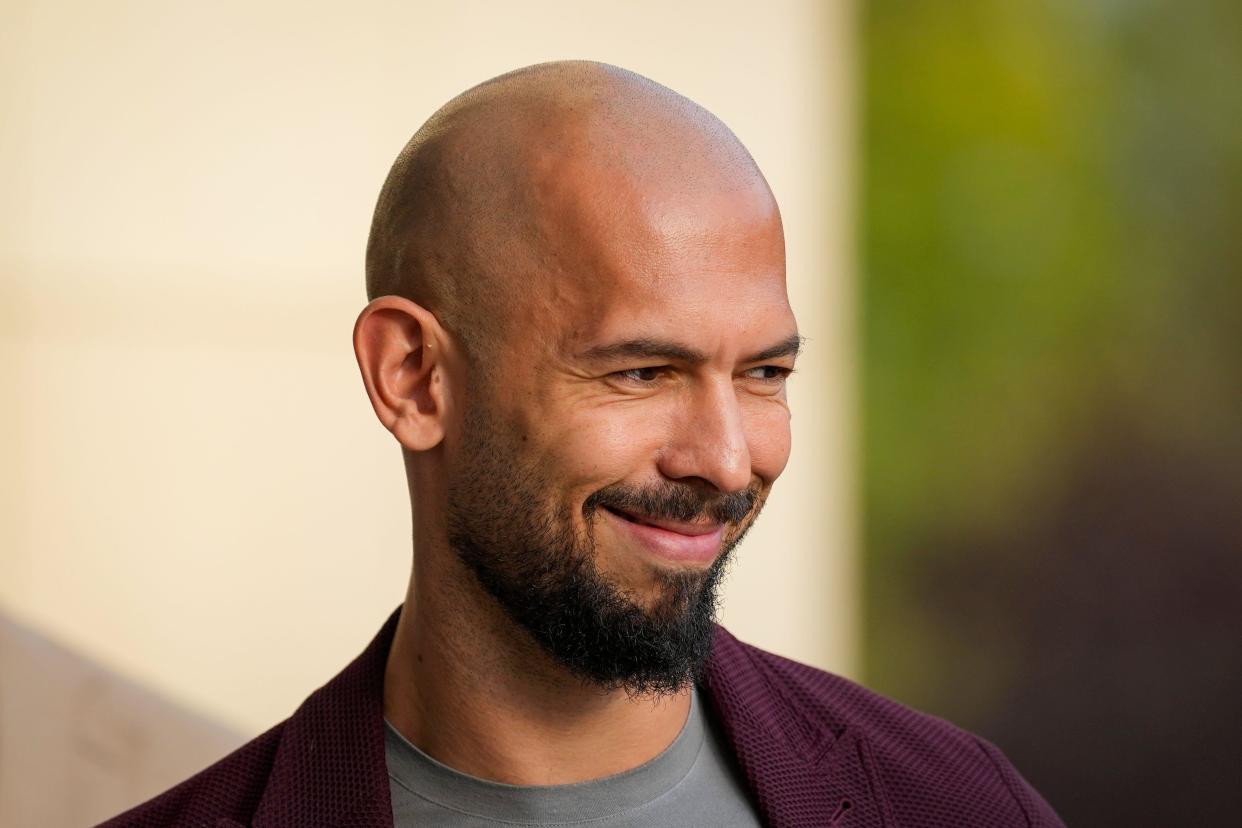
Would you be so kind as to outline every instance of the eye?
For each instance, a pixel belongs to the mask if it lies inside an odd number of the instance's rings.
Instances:
[[[662,366],[649,366],[615,372],[611,375],[637,384],[644,385],[648,385],[655,381],[663,373],[664,369]]]
[[[750,369],[746,372],[748,376],[766,383],[777,384],[783,382],[789,375],[793,373],[794,369],[772,365],[767,365]],[[764,372],[759,376],[755,376],[753,372]]]

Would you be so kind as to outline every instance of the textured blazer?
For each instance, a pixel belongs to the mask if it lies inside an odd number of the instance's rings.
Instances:
[[[702,683],[712,711],[733,751],[755,805],[766,825],[847,828],[923,828],[1045,828],[1064,824],[995,746],[940,719],[913,711],[844,679],[746,645],[718,626]],[[291,717],[164,794],[102,824],[106,828],[153,828],[159,826],[206,828],[392,828],[392,811],[384,747],[383,684],[386,661],[400,610],[391,616],[368,647],[338,675],[307,698]]]

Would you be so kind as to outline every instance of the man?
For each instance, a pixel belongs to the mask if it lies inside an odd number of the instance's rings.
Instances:
[[[447,104],[422,127],[398,157],[379,198],[367,251],[368,304],[356,322],[354,344],[365,387],[379,419],[401,444],[414,514],[413,573],[405,603],[361,656],[281,724],[195,777],[107,825],[257,826],[562,825],[1051,826],[1061,822],[994,747],[939,720],[905,709],[842,679],[746,646],[713,624],[718,586],[728,559],[755,519],[790,454],[789,411],[785,388],[801,343],[785,289],[783,232],[776,202],[752,158],[724,125],[696,104],[640,76],[602,64],[572,62],[533,66],[484,83]]]

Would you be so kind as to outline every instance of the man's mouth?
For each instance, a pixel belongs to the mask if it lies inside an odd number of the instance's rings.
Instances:
[[[700,520],[690,522],[665,519],[625,511],[604,505],[606,510],[628,522],[644,526],[648,526],[688,536],[699,536],[715,532],[721,528],[721,524],[717,522]]]

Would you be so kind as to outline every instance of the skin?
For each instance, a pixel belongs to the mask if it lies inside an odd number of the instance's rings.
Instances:
[[[755,356],[798,337],[786,290],[783,234],[779,212],[764,179],[730,133],[699,108],[644,79],[598,64],[553,64],[498,79],[440,122],[434,144],[436,162],[463,204],[463,186],[504,201],[506,222],[521,226],[516,236],[479,209],[461,238],[441,231],[442,249],[423,254],[442,263],[468,247],[488,277],[487,336],[470,337],[471,317],[426,285],[376,297],[359,315],[353,339],[363,380],[378,418],[401,444],[412,497],[414,568],[385,674],[384,715],[407,739],[441,762],[468,774],[511,784],[566,784],[623,772],[653,758],[673,741],[688,716],[690,691],[642,695],[596,686],[567,670],[512,621],[448,546],[446,518],[450,484],[471,460],[464,427],[470,406],[483,406],[513,464],[539,471],[547,513],[568,515],[574,537],[594,536],[595,568],[645,612],[659,611],[673,569],[702,574],[709,564],[668,561],[648,553],[619,518],[602,509],[587,515],[586,498],[609,487],[681,486],[700,497],[705,508],[693,522],[710,522],[713,499],[748,490],[757,496],[747,517],[726,525],[722,551],[748,529],[790,456],[790,416],[784,381],[797,355]],[[675,344],[683,352],[646,355],[599,350],[635,340]],[[496,157],[507,164],[466,164],[472,159]]]

